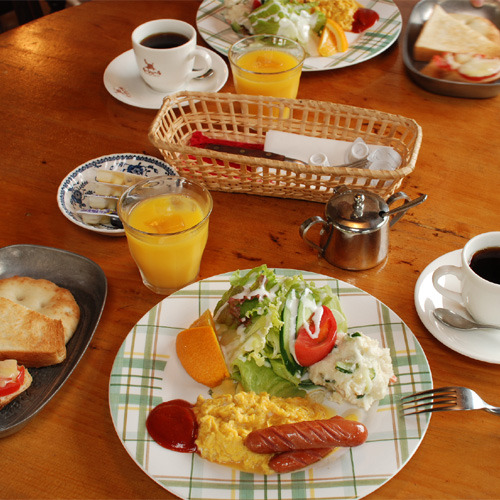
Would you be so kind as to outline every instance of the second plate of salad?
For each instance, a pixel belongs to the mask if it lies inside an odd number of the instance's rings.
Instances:
[[[345,32],[349,47],[345,52],[340,52],[328,57],[323,57],[314,55],[306,58],[303,69],[305,71],[322,71],[350,66],[361,63],[378,55],[387,49],[397,40],[402,28],[402,18],[399,9],[392,0],[363,0],[363,6],[376,12],[379,17],[378,21],[370,28],[361,33]],[[207,44],[223,55],[227,55],[230,47],[233,43],[244,37],[245,33],[237,33],[233,28],[227,18],[227,10],[224,0],[204,0],[198,10],[196,19],[198,31]]]

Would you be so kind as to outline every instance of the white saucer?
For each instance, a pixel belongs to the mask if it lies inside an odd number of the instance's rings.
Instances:
[[[460,265],[460,250],[456,250],[439,257],[427,266],[421,274],[416,284],[414,297],[416,309],[421,320],[425,326],[434,337],[452,350],[471,358],[490,363],[500,364],[500,333],[490,330],[463,331],[445,326],[433,317],[433,310],[439,307],[449,308],[468,317],[464,307],[453,301],[445,298],[435,290],[432,281],[432,273],[439,267],[443,265]],[[458,282],[454,277],[446,276],[443,283],[449,289],[458,291]]]
[[[164,98],[174,92],[161,93],[150,88],[142,79],[138,70],[133,50],[131,49],[114,59],[106,68],[103,79],[105,87],[112,96],[125,103],[133,106],[150,109],[160,109]],[[197,46],[209,53],[212,59],[214,74],[210,77],[200,80],[192,79],[183,90],[206,92],[216,92],[222,88],[228,79],[228,67],[224,60],[212,50]]]

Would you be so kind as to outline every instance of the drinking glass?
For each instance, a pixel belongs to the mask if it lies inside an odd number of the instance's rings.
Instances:
[[[206,188],[190,180],[175,176],[161,176],[144,180],[129,188],[121,197],[118,204],[118,214],[123,224],[130,252],[139,269],[144,284],[150,289],[159,294],[169,294],[196,280],[199,272],[201,260],[206,244],[208,236],[209,218],[213,205],[212,197]]]
[[[295,99],[297,95],[305,54],[303,47],[298,42],[284,37],[272,35],[255,35],[240,40],[231,46],[228,55],[232,71],[236,92],[240,94],[259,95]]]

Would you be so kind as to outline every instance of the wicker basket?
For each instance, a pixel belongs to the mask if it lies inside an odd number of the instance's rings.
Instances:
[[[325,202],[332,196],[335,187],[343,184],[370,190],[385,199],[399,188],[404,178],[414,170],[422,137],[421,128],[414,120],[382,112],[326,102],[283,99],[222,93],[206,93],[183,91],[167,97],[150,128],[149,139],[161,152],[166,160],[183,176],[202,183],[210,190],[242,193]],[[212,138],[263,144],[266,132],[270,129],[316,137],[350,141],[360,137],[368,144],[391,146],[401,155],[402,163],[396,170],[375,170],[356,168],[315,166],[225,153],[189,146],[189,140],[194,132],[199,131]]]

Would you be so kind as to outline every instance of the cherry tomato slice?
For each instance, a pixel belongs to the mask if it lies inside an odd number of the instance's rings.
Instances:
[[[326,357],[334,347],[337,336],[337,324],[334,316],[331,310],[327,306],[322,306],[322,316],[319,325],[319,334],[314,339],[316,326],[314,320],[314,313],[310,318],[308,324],[311,334],[308,333],[307,329],[304,325],[299,329],[295,343],[295,357],[298,363],[302,366],[310,366]]]
[[[0,387],[0,397],[12,394],[18,391],[24,382],[25,370],[24,366],[18,366],[18,374],[15,380],[7,383],[4,387]]]

